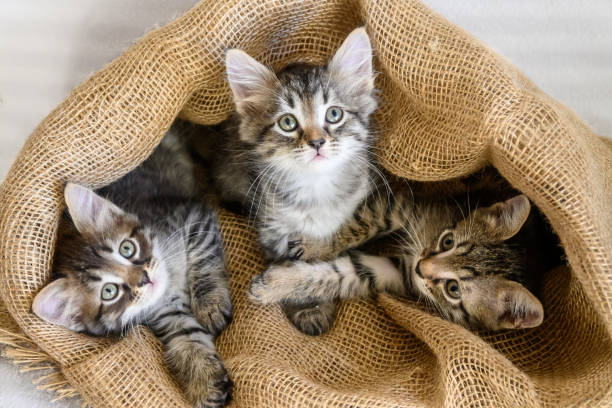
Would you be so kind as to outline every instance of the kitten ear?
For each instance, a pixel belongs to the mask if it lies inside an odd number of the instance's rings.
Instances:
[[[496,298],[495,317],[497,328],[502,329],[516,329],[537,327],[542,323],[544,315],[543,307],[539,300],[528,290],[522,285],[516,282],[508,281],[504,284],[499,286],[496,294]]]
[[[344,41],[333,57],[329,65],[330,71],[341,79],[345,79],[350,81],[355,85],[360,85],[362,91],[371,91],[373,88],[372,49],[369,37],[364,27],[360,27],[352,31]]]
[[[227,76],[228,81],[234,97],[234,101],[237,105],[243,101],[261,92],[270,87],[270,82],[276,78],[273,72],[243,51],[236,49],[231,49],[227,51],[225,60]]]
[[[480,210],[479,214],[487,226],[490,233],[501,241],[509,239],[519,231],[529,216],[530,208],[530,203],[527,197],[521,194],[502,202],[494,204],[491,206]]]
[[[77,230],[82,233],[87,233],[102,232],[112,223],[115,216],[124,214],[124,212],[113,203],[101,197],[88,188],[72,183],[68,183],[65,188],[64,193],[66,203],[71,217]]]
[[[32,306],[33,313],[48,322],[66,327],[72,330],[80,330],[80,324],[76,318],[77,314],[74,305],[77,295],[71,288],[66,278],[61,278],[51,282],[38,293],[34,299]]]

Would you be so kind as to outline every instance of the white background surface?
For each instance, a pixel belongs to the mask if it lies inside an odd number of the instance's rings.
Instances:
[[[0,180],[4,177],[12,161],[28,136],[39,122],[78,84],[118,55],[147,31],[170,20],[188,9],[196,0],[28,0],[3,0],[0,6]],[[427,4],[506,57],[546,92],[570,107],[599,134],[612,136],[612,0],[423,0]],[[33,388],[28,377],[21,376],[5,360],[0,360],[0,408],[50,406],[50,396]],[[78,400],[54,403],[56,408],[81,406]]]

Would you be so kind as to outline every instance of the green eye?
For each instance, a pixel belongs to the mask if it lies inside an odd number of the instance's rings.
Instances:
[[[458,299],[461,297],[461,294],[458,282],[457,280],[448,280],[445,285],[445,289],[447,293],[451,298]]]
[[[447,251],[453,248],[455,243],[454,241],[454,237],[452,232],[449,232],[443,236],[440,242],[440,249],[443,251]]]
[[[119,250],[120,255],[127,259],[129,259],[134,256],[135,252],[136,252],[136,248],[135,244],[131,241],[126,239],[122,241],[120,245]]]
[[[325,118],[328,123],[336,123],[340,121],[343,117],[343,111],[341,108],[332,106],[333,107],[328,108],[326,112]]]
[[[112,300],[117,297],[118,293],[118,287],[116,284],[112,283],[107,283],[102,287],[101,298],[104,300]]]
[[[284,131],[289,132],[293,131],[298,127],[298,123],[297,120],[294,115],[290,114],[285,114],[278,120],[278,124],[280,128]]]

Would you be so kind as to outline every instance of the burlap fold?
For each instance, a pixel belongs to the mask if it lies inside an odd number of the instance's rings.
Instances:
[[[526,193],[544,212],[561,238],[571,269],[558,269],[547,274],[544,304],[547,318],[542,326],[533,330],[477,335],[420,310],[417,305],[380,295],[378,301],[345,302],[333,331],[315,339],[300,334],[288,324],[277,307],[259,307],[248,302],[244,292],[252,276],[264,268],[252,231],[243,219],[224,213],[222,219],[236,312],[234,321],[217,343],[236,383],[234,407],[296,407],[387,407],[440,406],[451,407],[521,407],[612,406],[612,219],[611,208],[612,144],[597,137],[568,110],[538,90],[511,65],[416,0],[284,0],[205,0],[179,19],[147,35],[116,60],[82,84],[39,125],[25,145],[0,190],[0,295],[20,330],[57,363],[72,386],[94,407],[145,406],[154,407],[187,406],[162,364],[160,345],[146,329],[138,329],[120,341],[82,336],[43,322],[30,313],[30,302],[49,277],[64,184],[68,180],[99,187],[128,172],[149,155],[177,114],[200,123],[215,123],[225,118],[232,108],[229,90],[223,78],[223,49],[238,46],[276,69],[293,61],[324,62],[352,29],[365,23],[376,52],[377,86],[382,90],[380,111],[376,115],[380,140],[376,150],[382,164],[396,175],[419,180],[439,180],[467,174],[490,162],[516,187]]]

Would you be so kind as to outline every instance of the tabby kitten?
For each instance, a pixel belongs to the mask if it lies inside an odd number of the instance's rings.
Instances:
[[[393,211],[395,220],[405,217],[403,222],[406,227],[401,232],[399,252],[390,256],[373,256],[357,250],[349,250],[334,260],[309,262],[300,261],[273,266],[253,280],[249,293],[250,298],[257,303],[268,304],[288,299],[295,303],[370,296],[381,291],[399,295],[414,295],[424,299],[433,306],[447,319],[469,328],[485,328],[491,330],[534,327],[541,324],[544,312],[541,303],[531,292],[535,287],[535,273],[526,250],[533,247],[533,241],[541,239],[526,227],[524,237],[518,234],[530,214],[530,202],[523,194],[505,201],[496,203],[486,208],[479,208],[464,216],[461,207],[433,201],[414,203],[401,214]]]
[[[225,136],[221,146],[197,149],[214,153],[209,155],[218,189],[224,201],[240,203],[255,221],[261,245],[267,258],[273,261],[300,257],[300,252],[294,238],[303,236],[325,244],[370,193],[373,164],[369,153],[372,139],[369,129],[369,118],[377,105],[374,93],[371,44],[364,28],[358,28],[350,34],[326,66],[299,64],[290,65],[276,74],[240,50],[228,50],[226,57],[227,76],[236,107],[235,116],[216,129]],[[309,334],[320,334],[328,329],[336,309],[335,304],[296,306],[285,302],[284,310],[298,329]],[[206,138],[202,137],[200,143],[206,143]]]
[[[197,193],[191,164],[178,136],[170,131],[150,158],[134,171],[96,193],[80,185],[67,183],[64,194],[71,221],[59,238],[53,267],[54,279],[35,297],[32,308],[35,314],[47,321],[64,326],[74,331],[98,335],[117,334],[136,324],[147,324],[163,343],[168,366],[192,402],[199,407],[223,407],[230,398],[232,383],[215,349],[214,339],[230,322],[232,314],[221,237],[216,215],[195,199]]]

